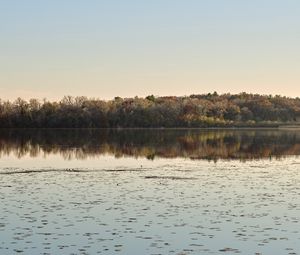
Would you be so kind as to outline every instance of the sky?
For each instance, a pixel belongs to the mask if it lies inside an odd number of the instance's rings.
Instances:
[[[300,0],[294,0],[156,0],[6,0],[0,0],[0,98],[12,100],[18,97],[60,100],[64,95],[93,97],[107,99],[117,96],[126,97],[154,95],[185,95],[206,93],[216,91],[220,93],[234,93],[245,92],[267,94],[277,94],[294,97],[300,96]]]

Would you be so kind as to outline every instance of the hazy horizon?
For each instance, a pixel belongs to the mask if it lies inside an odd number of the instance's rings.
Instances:
[[[216,91],[209,91],[211,92],[203,93],[194,93],[186,95],[177,95],[169,94],[161,95],[153,94],[141,95],[137,95],[121,96],[117,95],[112,97],[103,98],[105,97],[99,97],[95,95],[94,96],[78,95],[61,95],[54,98],[50,98],[44,97],[45,98],[33,97],[21,97],[17,95],[15,97],[11,98],[0,97],[0,100],[13,102],[19,98],[28,101],[31,99],[36,99],[41,102],[44,100],[52,102],[57,102],[61,101],[64,97],[68,97],[71,96],[72,98],[81,97],[85,97],[88,99],[93,99],[107,101],[114,100],[118,97],[120,97],[123,99],[128,99],[137,97],[140,98],[146,98],[147,96],[162,97],[189,97],[193,95],[206,95],[210,93],[212,94],[216,92],[220,96],[228,94],[234,95],[238,95],[243,93],[256,95],[265,96],[270,96],[274,97],[277,96],[284,97],[292,99],[296,99],[300,98],[300,96],[288,96],[276,94],[261,94],[253,92],[253,93],[242,91],[238,93],[232,93],[228,92],[224,93],[219,93]]]
[[[212,92],[236,94],[242,92],[279,95],[291,97],[300,96],[300,32],[300,1],[292,0],[256,0],[249,2],[234,0],[223,1],[169,0],[138,1],[134,0],[122,1],[118,0],[106,1],[40,1],[35,0],[21,1],[11,0],[0,3],[0,30],[1,34],[0,49],[0,94],[2,99],[13,100],[18,97],[26,99],[33,98],[59,100],[65,95],[94,97],[107,100],[116,96],[125,97],[156,95],[165,96],[170,95],[179,96]]]

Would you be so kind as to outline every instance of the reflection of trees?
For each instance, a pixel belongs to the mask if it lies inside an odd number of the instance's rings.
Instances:
[[[90,157],[96,157],[100,155],[113,155],[116,157],[122,157],[126,156],[135,157],[144,157],[150,159],[157,157],[167,158],[184,157],[184,158],[213,160],[224,159],[238,159],[243,160],[273,157],[278,158],[290,155],[300,155],[300,136],[297,132],[272,130],[222,130],[210,131],[188,130],[95,130],[97,129],[83,130],[1,130],[0,137],[0,156],[13,154],[20,158],[26,155],[33,157],[40,155],[59,154],[66,159],[73,159],[71,158],[84,159]]]

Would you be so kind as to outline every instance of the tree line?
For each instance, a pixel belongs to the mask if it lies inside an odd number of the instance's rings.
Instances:
[[[142,128],[181,127],[221,127],[244,126],[275,126],[284,123],[294,123],[300,121],[300,98],[293,98],[278,96],[241,93],[239,94],[224,94],[220,95],[215,92],[213,93],[178,97],[172,96],[155,97],[151,95],[144,98],[140,97],[128,98],[115,97],[113,100],[106,101],[94,98],[65,96],[62,100],[55,102],[44,100],[31,99],[28,101],[19,98],[14,101],[8,101],[0,100],[0,128],[131,128],[138,127]]]

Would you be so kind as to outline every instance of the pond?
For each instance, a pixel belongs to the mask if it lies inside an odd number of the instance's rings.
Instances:
[[[92,130],[0,130],[0,254],[123,254],[127,255],[170,254],[180,255],[213,254],[300,254],[300,132],[296,130],[195,130],[143,130],[139,129],[121,130]]]

